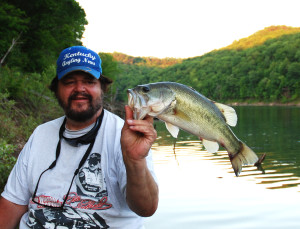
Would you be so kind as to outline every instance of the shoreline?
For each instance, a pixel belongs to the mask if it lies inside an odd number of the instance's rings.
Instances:
[[[296,101],[298,102],[281,103],[275,102],[266,103],[262,102],[256,102],[252,103],[250,101],[249,103],[245,102],[234,102],[228,103],[228,105],[233,106],[291,106],[300,107],[300,101]]]

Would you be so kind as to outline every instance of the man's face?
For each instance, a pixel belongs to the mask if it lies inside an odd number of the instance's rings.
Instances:
[[[93,162],[89,162],[89,170],[91,171],[95,171],[96,169],[100,169],[100,162],[98,161],[91,161]]]
[[[57,96],[59,103],[64,110],[67,117],[75,121],[80,122],[84,122],[90,119],[101,109],[103,105],[102,100],[102,93],[101,86],[99,80],[88,74],[83,72],[75,72],[66,76],[59,80],[58,85]]]

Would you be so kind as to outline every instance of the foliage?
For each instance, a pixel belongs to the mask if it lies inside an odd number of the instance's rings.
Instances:
[[[262,45],[267,40],[279,37],[283,35],[290,34],[298,33],[300,32],[300,28],[299,28],[290,27],[282,25],[284,26],[271,26],[259,31],[248,37],[235,41],[230,45],[221,49],[231,49],[240,50],[250,48],[258,45]]]
[[[50,69],[40,74],[26,74],[6,68],[0,69],[0,117],[2,121],[0,123],[0,137],[10,144],[20,144],[20,146],[25,142],[37,124],[53,118],[53,116],[62,114],[53,95],[47,88],[54,74],[52,66],[52,70]]]
[[[161,69],[156,67],[139,66],[135,65],[131,65],[119,63],[120,75],[119,73],[118,79],[115,83],[115,85],[117,93],[116,97],[118,101],[122,101],[122,102],[126,101],[127,95],[127,89],[135,86],[141,84],[145,84],[151,82],[160,81],[159,79],[155,80],[156,78],[155,79],[156,74],[158,75],[161,71]]]
[[[29,20],[25,17],[25,12],[17,8],[13,5],[11,5],[6,2],[0,2],[0,25],[1,23],[0,32],[0,57],[2,57],[6,52],[10,46],[12,41],[12,39],[17,38],[22,32],[26,32],[28,28],[27,24],[28,24]]]
[[[0,58],[2,58],[10,46],[12,40],[21,34],[18,44],[8,56],[6,64],[11,67],[18,67],[24,71],[29,72],[40,72],[49,65],[55,64],[56,59],[60,51],[65,48],[74,45],[81,45],[81,39],[84,29],[84,27],[87,23],[84,11],[75,0],[64,0],[60,1],[52,0],[30,0],[26,1],[20,0],[10,0],[0,4],[0,19],[1,23],[0,38]]]
[[[139,84],[162,81],[172,81],[182,83],[191,86],[204,95],[214,100],[221,101],[233,101],[237,102],[242,101],[287,102],[298,100],[300,99],[300,40],[300,32],[294,34],[284,35],[267,41],[261,45],[254,46],[250,48],[238,50],[234,49],[215,50],[202,56],[183,60],[182,62],[165,68],[149,67],[120,63],[119,66],[122,72],[119,76],[118,85],[119,91],[125,92],[128,87],[129,88],[133,87]],[[122,101],[126,101],[127,98],[126,93],[122,93],[117,96]]]
[[[0,191],[1,191],[5,184],[8,177],[9,173],[13,166],[15,162],[15,158],[13,155],[16,146],[11,144],[7,144],[6,139],[7,139],[12,142],[16,140],[17,134],[15,130],[16,126],[11,117],[11,112],[14,105],[14,101],[11,101],[7,100],[8,94],[4,94],[0,93],[0,120],[1,118],[0,127],[0,175],[1,173],[0,180]]]
[[[0,191],[1,191],[6,183],[8,177],[10,172],[14,165],[16,161],[16,159],[13,155],[14,150],[15,148],[13,145],[9,144],[8,144],[0,139],[0,175],[1,173],[0,180]]]
[[[134,65],[141,66],[155,67],[159,67],[163,68],[171,66],[175,64],[183,62],[182,61],[182,59],[178,58],[163,58],[163,59],[152,57],[135,57],[120,53],[116,52],[115,52],[111,54],[116,61],[121,63]]]
[[[12,108],[14,107],[15,103],[15,101],[6,99],[8,98],[8,94],[6,93],[0,93],[0,109],[1,107],[0,114],[1,121],[0,126],[0,139],[4,139],[10,141],[12,141],[16,136],[16,132],[11,130],[15,129],[16,126],[12,119],[12,112],[13,112]]]
[[[102,65],[101,65],[103,70],[102,74],[108,77],[113,80],[116,80],[117,75],[119,72],[118,68],[118,64],[117,62],[111,54],[105,53],[99,53],[99,57],[100,56],[102,61]]]

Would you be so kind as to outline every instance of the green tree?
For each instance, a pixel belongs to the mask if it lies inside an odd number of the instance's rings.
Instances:
[[[51,64],[55,64],[56,59],[61,50],[69,46],[76,45],[82,45],[80,40],[84,31],[84,27],[87,23],[84,11],[75,0],[63,0],[59,1],[53,0],[30,0],[26,1],[20,0],[6,0],[7,4],[13,6],[10,15],[14,15],[17,21],[28,22],[26,26],[20,27],[18,22],[11,25],[7,24],[0,24],[4,33],[13,28],[16,32],[22,32],[22,34],[18,48],[14,49],[8,57],[7,64],[12,67],[18,67],[26,71],[33,72],[42,72],[45,67]],[[7,45],[10,39],[6,38],[6,47],[3,47],[4,50],[9,48]],[[6,5],[2,4],[2,11]],[[4,40],[0,37],[1,42]]]
[[[1,23],[0,32],[0,57],[1,61],[5,62],[5,56],[10,53],[8,53],[9,48],[12,46],[12,42],[17,40],[21,36],[22,32],[26,32],[28,28],[27,24],[28,24],[29,20],[25,16],[25,12],[17,8],[13,5],[9,4],[5,2],[0,2],[0,25]],[[16,43],[14,46],[17,45]]]
[[[102,74],[107,77],[114,81],[111,88],[110,89],[110,99],[111,101],[115,100],[117,91],[117,85],[118,81],[117,80],[117,76],[119,72],[118,64],[116,60],[115,61],[113,57],[111,54],[105,53],[99,53],[99,57],[100,56],[102,61],[102,65],[101,65],[103,70]]]
[[[99,57],[100,56],[102,61],[102,65],[101,65],[103,70],[102,74],[108,77],[113,80],[116,80],[117,76],[118,72],[119,74],[118,64],[117,62],[111,54],[105,53],[99,53]]]
[[[286,94],[289,95],[293,98],[295,98],[300,97],[300,64],[299,62],[295,62],[291,64],[290,63],[287,74],[287,87],[285,91]]]

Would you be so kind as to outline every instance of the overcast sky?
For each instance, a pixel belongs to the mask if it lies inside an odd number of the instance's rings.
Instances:
[[[77,0],[85,11],[87,16],[88,24],[85,31],[83,40],[83,45],[97,52],[119,52],[134,56],[150,56],[162,58],[167,57],[185,58],[190,57],[199,56],[216,49],[229,45],[234,41],[248,36],[271,25],[284,25],[296,27],[300,27],[300,18],[299,14],[300,4],[300,0],[181,0]]]

